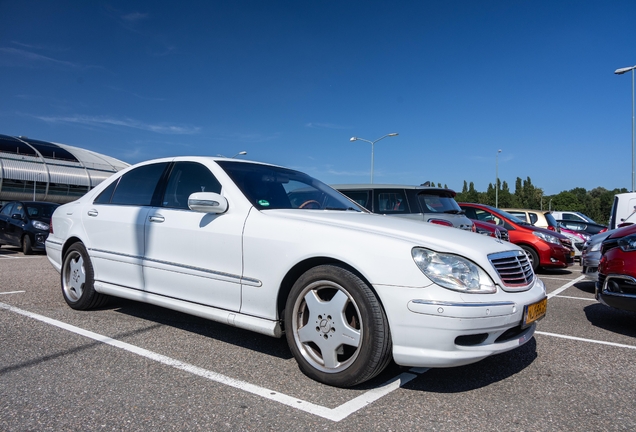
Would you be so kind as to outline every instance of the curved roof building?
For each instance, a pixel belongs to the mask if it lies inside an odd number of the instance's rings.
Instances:
[[[105,155],[76,147],[22,137],[15,137],[0,135],[0,201],[10,201],[14,200],[29,201],[33,200],[63,203],[74,201],[114,173],[129,166],[129,164]]]

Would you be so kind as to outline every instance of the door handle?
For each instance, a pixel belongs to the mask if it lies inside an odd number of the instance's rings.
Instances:
[[[98,216],[98,214],[97,210],[93,210],[95,209],[91,210],[90,210],[87,212],[88,216],[94,217]]]
[[[154,216],[149,216],[149,221],[151,222],[155,222],[160,223],[165,221],[165,219],[163,216],[157,215],[152,215]]]

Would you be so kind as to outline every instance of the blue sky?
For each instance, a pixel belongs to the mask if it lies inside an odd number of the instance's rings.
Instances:
[[[97,151],[131,163],[172,155],[232,155],[247,150],[245,158],[300,169],[328,183],[360,183],[370,181],[371,144],[348,141],[354,135],[371,141],[396,131],[399,135],[375,143],[374,182],[416,184],[434,180],[460,191],[465,179],[483,192],[495,179],[497,149],[499,177],[513,189],[516,177],[529,178],[548,195],[576,187],[631,188],[632,86],[630,74],[615,76],[614,69],[636,65],[636,1],[502,1],[206,1],[0,1],[0,134],[54,141]]]

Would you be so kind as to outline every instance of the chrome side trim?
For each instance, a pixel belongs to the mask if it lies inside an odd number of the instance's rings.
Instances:
[[[239,283],[255,287],[262,287],[262,281],[254,278],[244,277],[237,275],[213,270],[166,261],[150,259],[135,255],[132,255],[91,248],[89,251],[97,252],[112,255],[128,258],[137,259],[142,261],[143,265],[147,265],[147,263],[154,263],[174,267],[180,269],[192,271],[196,271],[215,276],[229,279],[235,281],[235,283]],[[153,267],[159,269],[166,270],[165,268]]]
[[[98,292],[116,297],[128,299],[163,307],[229,325],[241,328],[277,338],[281,337],[283,332],[279,322],[226,310],[162,296],[144,291],[126,288],[116,285],[110,284],[100,281],[95,281],[95,289]]]

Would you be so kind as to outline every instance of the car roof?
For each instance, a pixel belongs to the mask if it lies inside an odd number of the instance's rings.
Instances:
[[[437,192],[441,191],[448,192],[455,194],[455,190],[448,188],[444,188],[425,186],[420,186],[397,184],[377,184],[331,184],[330,186],[335,189],[357,190],[358,189],[405,189],[423,191]]]
[[[509,212],[511,211],[528,212],[543,214],[548,213],[550,212],[543,211],[541,210],[531,209],[511,208],[501,208],[501,210]]]

